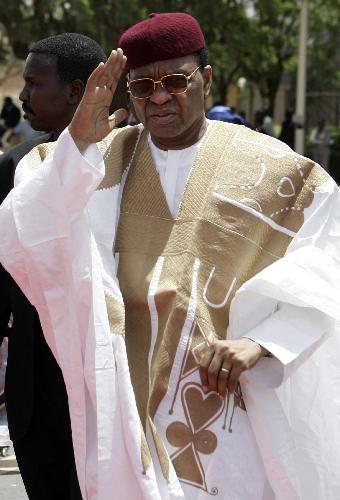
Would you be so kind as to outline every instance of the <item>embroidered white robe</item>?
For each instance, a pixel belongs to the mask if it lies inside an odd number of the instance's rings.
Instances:
[[[103,163],[94,145],[89,148],[84,159],[77,150],[66,131],[60,138],[56,149],[34,176],[27,172],[24,158],[18,174],[23,180],[5,201],[0,210],[0,259],[38,310],[46,338],[63,371],[68,393],[78,474],[84,498],[103,500],[131,498],[168,498],[208,498],[211,493],[225,498],[229,491],[223,483],[223,470],[203,471],[204,487],[182,488],[170,461],[162,464],[162,474],[157,463],[160,452],[155,453],[148,429],[145,438],[139,419],[130,377],[124,341],[124,306],[116,275],[113,253],[122,187],[119,177],[94,193],[103,176]],[[228,335],[232,337],[246,335],[268,347],[277,358],[262,360],[242,378],[242,389],[248,414],[264,463],[268,480],[278,499],[335,499],[339,488],[338,415],[334,400],[338,370],[334,350],[338,343],[337,336],[332,337],[316,352],[317,347],[333,329],[332,320],[339,320],[339,195],[337,187],[321,173],[322,182],[313,192],[311,203],[303,209],[305,222],[296,233],[283,225],[280,230],[292,240],[284,257],[265,268],[240,287],[231,305]],[[244,128],[232,129],[233,148],[249,145],[260,151],[260,177],[255,183],[229,183],[227,189],[244,189],[247,193],[263,180],[266,159],[276,155],[284,161],[294,153],[253,133],[252,138],[242,137]],[[221,186],[217,186],[212,195],[220,202],[230,204],[276,230],[279,224],[260,209],[255,198],[244,196],[240,201],[230,198]],[[277,194],[282,198],[293,196],[294,183],[289,176],[283,175],[277,186]],[[296,154],[297,174],[305,180]],[[320,385],[313,391],[307,384],[314,380]],[[168,468],[168,480],[164,482],[164,467]],[[223,450],[219,448],[219,460],[223,460]],[[217,305],[205,294],[206,302]],[[151,289],[149,307],[153,307]],[[281,384],[294,371],[290,380]]]

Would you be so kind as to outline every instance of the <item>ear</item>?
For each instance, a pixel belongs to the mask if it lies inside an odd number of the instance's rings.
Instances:
[[[71,81],[70,84],[69,103],[73,105],[78,105],[82,97],[84,92],[85,86],[82,80],[78,79]]]
[[[207,96],[209,95],[212,82],[212,69],[210,65],[206,65],[208,66],[205,66],[203,71],[204,89],[204,95]]]

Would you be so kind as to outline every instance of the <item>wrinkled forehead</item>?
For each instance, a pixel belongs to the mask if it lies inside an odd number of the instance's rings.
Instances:
[[[195,64],[197,67],[197,62],[195,56],[192,54],[190,55],[176,58],[154,62],[138,68],[130,70],[129,74],[130,80],[134,79],[147,77],[156,79],[168,74],[177,73],[181,73],[188,74],[195,69]]]

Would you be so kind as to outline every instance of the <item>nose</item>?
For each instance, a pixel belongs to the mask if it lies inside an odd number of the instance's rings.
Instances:
[[[154,103],[160,105],[165,103],[171,100],[172,98],[172,94],[171,94],[162,86],[160,82],[156,84],[155,89],[149,99]]]
[[[28,100],[28,94],[27,85],[24,85],[24,86],[19,95],[19,100],[23,102]]]

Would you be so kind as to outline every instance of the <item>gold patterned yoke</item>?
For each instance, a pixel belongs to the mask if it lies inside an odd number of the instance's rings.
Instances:
[[[313,162],[300,158],[283,144],[244,128],[214,122],[192,169],[177,219],[172,218],[147,144],[146,133],[142,134],[124,190],[116,247],[119,257],[119,280],[126,308],[127,343],[132,374],[137,372],[135,385],[143,387],[143,397],[147,397],[145,389],[149,375],[146,368],[151,339],[151,322],[148,295],[156,264],[163,259],[155,300],[158,317],[158,331],[153,353],[155,376],[161,369],[163,385],[165,374],[171,369],[188,307],[195,261],[199,262],[195,319],[206,333],[213,331],[219,338],[225,338],[228,322],[229,304],[237,289],[251,277],[283,255],[292,238],[303,223],[303,211],[313,201],[313,188],[324,180],[322,171],[313,167]],[[158,407],[153,395],[150,402],[151,416]],[[160,399],[166,389],[166,382],[163,389],[155,391]]]

